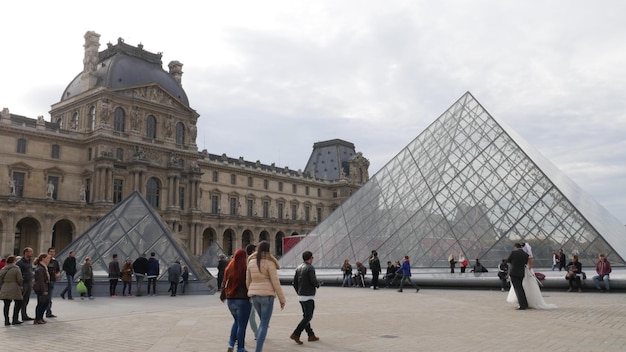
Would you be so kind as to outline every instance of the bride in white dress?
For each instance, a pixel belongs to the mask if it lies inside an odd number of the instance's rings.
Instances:
[[[553,304],[549,304],[544,301],[539,285],[539,282],[535,275],[533,270],[528,266],[532,266],[532,251],[529,244],[525,243],[522,248],[529,256],[529,263],[525,268],[525,275],[523,279],[522,284],[525,292],[529,307],[535,309],[555,309],[558,307]],[[506,302],[518,304],[518,301],[514,290],[512,284]]]

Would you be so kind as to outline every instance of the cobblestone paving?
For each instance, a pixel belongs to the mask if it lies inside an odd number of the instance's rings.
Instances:
[[[315,314],[312,325],[321,341],[297,345],[288,338],[302,315],[293,289],[283,286],[288,302],[284,312],[276,304],[264,350],[269,351],[455,351],[493,351],[512,350],[535,351],[626,351],[626,296],[622,293],[601,294],[591,293],[544,292],[545,301],[559,305],[559,309],[517,311],[514,306],[505,302],[506,294],[499,291],[422,289],[418,294],[409,289],[401,293],[387,289],[374,290],[359,288],[323,287],[318,291]],[[30,324],[0,328],[0,350],[59,351],[139,351],[162,352],[185,351],[226,351],[228,336],[232,322],[228,309],[216,296],[100,297],[93,301],[66,301],[54,297],[53,312],[60,317],[48,319],[48,324],[35,326]],[[254,352],[255,341],[249,329],[245,348]],[[34,317],[34,300],[30,301],[29,312]]]

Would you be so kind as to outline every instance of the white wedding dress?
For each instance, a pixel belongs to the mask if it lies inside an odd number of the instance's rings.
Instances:
[[[526,266],[525,269],[525,275],[522,284],[525,292],[529,307],[535,309],[555,309],[558,307],[555,305],[546,303],[543,298],[541,292],[538,282],[538,280],[535,276],[533,271]],[[507,302],[512,303],[518,304],[518,300],[516,296],[515,291],[512,284],[507,298]]]

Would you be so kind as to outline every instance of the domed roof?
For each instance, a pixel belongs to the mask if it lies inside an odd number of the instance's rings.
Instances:
[[[97,67],[94,73],[96,80],[95,86],[88,89],[103,87],[114,89],[152,84],[156,83],[187,106],[189,106],[188,98],[180,83],[169,73],[162,69],[161,53],[156,54],[144,51],[142,45],[135,47],[125,44],[121,38],[115,46],[109,43],[107,49],[99,53]],[[61,101],[69,99],[85,91],[82,82],[84,72],[80,72],[67,87],[63,93]]]

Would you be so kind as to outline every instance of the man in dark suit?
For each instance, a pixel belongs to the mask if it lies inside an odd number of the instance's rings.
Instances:
[[[509,271],[510,279],[515,291],[519,304],[519,310],[524,310],[528,308],[528,304],[524,289],[522,285],[522,281],[525,275],[525,266],[528,262],[529,255],[522,250],[522,245],[518,243],[515,243],[514,249],[506,261],[512,265]]]

